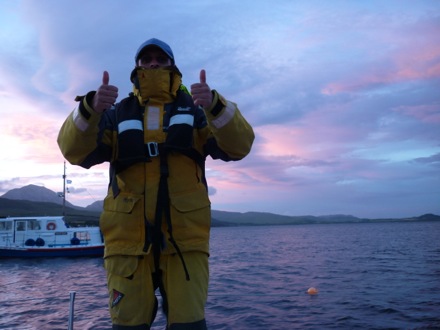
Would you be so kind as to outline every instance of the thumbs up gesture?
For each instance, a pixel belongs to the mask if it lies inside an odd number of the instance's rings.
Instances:
[[[102,84],[98,89],[93,98],[92,105],[93,108],[96,112],[101,113],[110,108],[115,102],[118,96],[118,88],[115,86],[109,84],[109,74],[107,71],[103,71]]]
[[[204,108],[204,109],[208,109],[211,106],[213,98],[210,88],[206,82],[206,74],[205,70],[202,69],[200,72],[200,82],[191,85],[191,92],[194,103],[196,106],[200,106]]]

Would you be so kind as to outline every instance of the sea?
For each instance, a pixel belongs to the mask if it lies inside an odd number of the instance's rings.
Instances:
[[[208,329],[406,329],[440,329],[440,222],[388,222],[376,223],[313,224],[309,225],[226,227],[212,229],[210,267],[211,276],[206,315]],[[0,329],[41,330],[68,329],[70,307],[75,311],[72,315],[73,329],[111,329],[105,275],[102,258],[68,259],[25,260],[13,259],[0,261]],[[165,318],[159,313],[151,329],[165,329]],[[308,294],[309,288],[315,288],[318,294]],[[70,299],[71,293],[75,292],[74,305]]]

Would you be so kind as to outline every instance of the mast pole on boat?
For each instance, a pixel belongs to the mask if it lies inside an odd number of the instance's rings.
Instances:
[[[66,194],[66,163],[64,160],[64,164],[63,181],[63,204],[62,215],[65,216],[65,212]]]

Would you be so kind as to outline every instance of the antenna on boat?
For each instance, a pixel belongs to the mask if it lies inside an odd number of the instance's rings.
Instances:
[[[63,182],[63,196],[62,194],[63,200],[63,204],[62,215],[65,216],[65,212],[66,194],[66,163],[64,160],[64,165]]]
[[[62,211],[62,215],[65,216],[66,210],[66,191],[68,194],[69,190],[67,186],[66,188],[66,183],[69,184],[73,182],[70,180],[66,180],[66,161],[64,161],[64,171],[62,176],[63,180],[63,190],[62,192],[58,192],[58,197],[62,197],[63,198]]]

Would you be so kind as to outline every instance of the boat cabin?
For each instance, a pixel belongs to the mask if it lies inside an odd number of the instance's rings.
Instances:
[[[9,247],[53,247],[86,245],[91,244],[102,244],[102,237],[98,227],[81,227],[69,228],[64,221],[63,217],[18,217],[0,218],[0,246]]]

